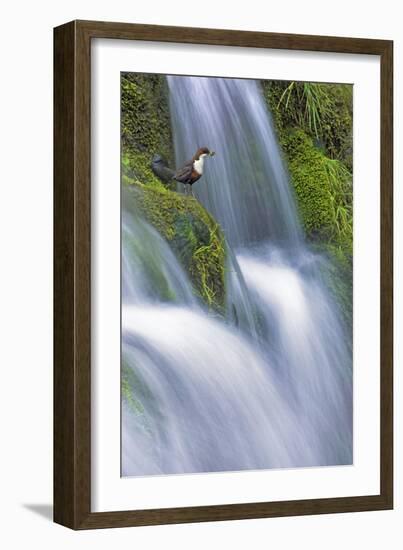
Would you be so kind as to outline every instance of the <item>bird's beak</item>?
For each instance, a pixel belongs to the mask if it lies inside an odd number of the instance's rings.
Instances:
[[[215,155],[215,151],[211,151],[210,154],[210,156],[214,156]]]

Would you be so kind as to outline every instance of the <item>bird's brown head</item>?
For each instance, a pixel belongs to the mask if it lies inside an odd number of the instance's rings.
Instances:
[[[214,156],[215,154],[215,152],[214,151],[210,151],[207,147],[200,147],[196,152],[193,158],[193,160],[198,160],[203,156]]]

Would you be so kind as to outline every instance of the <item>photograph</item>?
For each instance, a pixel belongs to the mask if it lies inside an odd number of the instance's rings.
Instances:
[[[252,0],[245,5],[209,0],[194,6],[179,0],[147,2],[61,1],[39,9],[37,3],[21,0],[3,5],[1,113],[2,146],[1,287],[2,336],[1,452],[2,529],[0,546],[7,550],[31,549],[35,540],[43,550],[120,550],[136,546],[136,550],[343,550],[402,550],[403,500],[403,438],[396,431],[403,416],[403,337],[403,231],[401,169],[403,110],[396,99],[403,95],[403,44],[399,3],[387,0],[372,10],[363,1],[271,3]],[[15,169],[24,166],[24,179]]]
[[[353,465],[353,84],[307,82],[121,72],[121,473],[122,477]]]

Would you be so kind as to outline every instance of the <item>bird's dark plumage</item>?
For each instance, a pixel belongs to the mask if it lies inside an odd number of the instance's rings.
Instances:
[[[201,163],[199,168],[198,164],[200,160],[207,156],[212,156],[216,153],[210,151],[207,147],[203,147],[198,149],[192,159],[188,161],[180,168],[174,173],[173,178],[177,181],[186,184],[192,185],[201,178],[202,174],[202,168],[203,164]]]
[[[192,159],[186,162],[182,167],[175,171],[168,167],[165,160],[158,154],[154,155],[151,165],[153,172],[164,182],[169,183],[172,179],[184,184],[186,194],[189,190],[186,185],[190,185],[190,191],[192,185],[202,177],[203,173],[203,166],[205,157],[215,155],[214,151],[210,151],[206,146],[198,149]],[[192,190],[191,193],[193,195]]]
[[[166,161],[160,154],[155,154],[152,161],[151,167],[153,171],[163,182],[168,183],[173,179],[175,173],[172,169],[168,167]]]
[[[195,170],[193,166],[194,162],[192,158],[192,160],[188,161],[179,169],[174,173],[173,179],[182,183],[187,184],[193,184],[200,178],[202,174],[200,174]]]

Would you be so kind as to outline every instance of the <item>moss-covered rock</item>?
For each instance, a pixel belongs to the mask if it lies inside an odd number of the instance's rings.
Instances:
[[[153,172],[151,168],[149,153],[141,153],[134,149],[127,148],[122,154],[121,174],[122,178],[122,183],[125,185],[133,183],[142,183],[147,182],[148,186],[157,187],[161,187],[161,181]]]
[[[283,147],[287,157],[289,170],[295,191],[301,217],[306,234],[310,237],[328,239],[332,233],[332,199],[327,180],[327,175],[323,160],[323,154],[315,148],[310,137],[301,130],[295,130],[283,136]]]
[[[131,73],[123,73],[121,77],[121,129],[123,154],[139,154],[138,160],[143,164],[150,164],[154,154],[159,153],[171,164],[174,160],[169,112],[168,91],[165,77],[161,75],[154,75]]]
[[[222,308],[224,303],[224,273],[225,255],[224,242],[217,224],[196,199],[177,194],[168,183],[163,184],[150,167],[155,154],[161,155],[171,167],[174,161],[166,79],[160,75],[150,75],[130,73],[123,73],[121,78],[122,138],[122,183],[129,191],[138,211],[167,241],[190,277],[195,291],[210,307],[218,310]]]
[[[160,183],[149,185],[145,185],[133,179],[126,187],[130,196],[125,201],[131,200],[139,212],[168,242],[180,262],[189,275],[196,294],[211,308],[218,311],[222,310],[224,303],[224,291],[225,249],[223,236],[217,223],[195,198],[182,195],[168,189]]]

